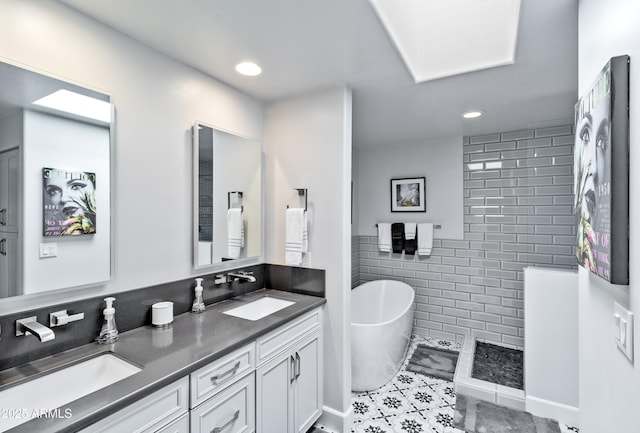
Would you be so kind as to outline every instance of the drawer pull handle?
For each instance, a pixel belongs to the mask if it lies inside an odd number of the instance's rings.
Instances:
[[[1,215],[0,221],[0,225],[5,226],[7,225],[6,221],[6,217],[7,209],[5,208],[1,210],[0,211],[0,217]]]
[[[298,379],[301,373],[301,366],[300,368],[301,360],[298,352],[296,352],[295,356],[296,360],[295,367],[296,365],[295,374],[295,379]]]
[[[8,255],[7,254],[6,247],[6,242],[7,242],[6,238],[2,238],[4,239],[0,240],[0,254],[4,256]]]
[[[224,430],[232,425],[239,417],[240,410],[236,410],[236,411],[231,419],[224,424],[223,426],[214,428],[211,432],[212,433],[220,433]]]
[[[223,373],[218,374],[211,377],[211,382],[214,386],[216,384],[218,380],[228,375],[233,375],[236,373],[240,366],[240,361],[237,361],[234,366],[230,369]]]

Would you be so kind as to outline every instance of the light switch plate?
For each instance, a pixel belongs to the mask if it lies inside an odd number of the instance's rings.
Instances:
[[[49,242],[45,243],[40,243],[40,248],[39,257],[42,258],[46,258],[55,257],[58,255],[57,244],[58,243]]]
[[[627,357],[633,363],[633,313],[624,308],[616,302],[614,302],[615,337],[615,341],[618,347]]]

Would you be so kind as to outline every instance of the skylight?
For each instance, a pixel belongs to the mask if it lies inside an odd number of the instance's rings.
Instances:
[[[369,0],[386,29],[413,77],[416,83],[488,68],[514,63],[521,0]]]
[[[107,123],[111,123],[111,104],[107,102],[66,90],[62,89],[55,92],[33,102],[33,104],[68,113],[100,121]]]

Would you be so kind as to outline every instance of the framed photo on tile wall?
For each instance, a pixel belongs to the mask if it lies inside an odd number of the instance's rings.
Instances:
[[[629,72],[629,56],[612,57],[599,73],[589,90],[580,98],[575,106],[574,192],[574,213],[576,221],[576,257],[579,265],[611,283],[625,285],[629,283]]]
[[[390,183],[391,189],[391,212],[426,212],[426,182],[425,177],[415,177],[413,178],[403,178],[391,179]]]

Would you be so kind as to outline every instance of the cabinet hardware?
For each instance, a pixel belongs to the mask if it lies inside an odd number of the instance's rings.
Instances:
[[[236,410],[236,411],[231,419],[224,424],[223,426],[214,428],[211,432],[212,433],[220,433],[224,430],[232,425],[239,417],[239,410]]]
[[[301,371],[301,359],[298,352],[296,352],[295,357],[296,361],[295,378],[297,380],[300,375]]]
[[[296,361],[293,355],[290,356],[291,376],[290,383],[292,383],[295,381],[296,377]]]
[[[4,226],[8,225],[6,223],[6,217],[7,209],[5,208],[1,210],[0,211],[0,225]]]
[[[0,254],[3,254],[1,255],[6,256],[7,255],[6,246],[7,239],[6,238],[2,238],[4,239],[0,240]]]
[[[218,380],[228,375],[233,375],[236,373],[240,366],[240,361],[237,361],[234,366],[230,369],[223,373],[218,374],[211,377],[211,381],[212,385],[216,384]]]

